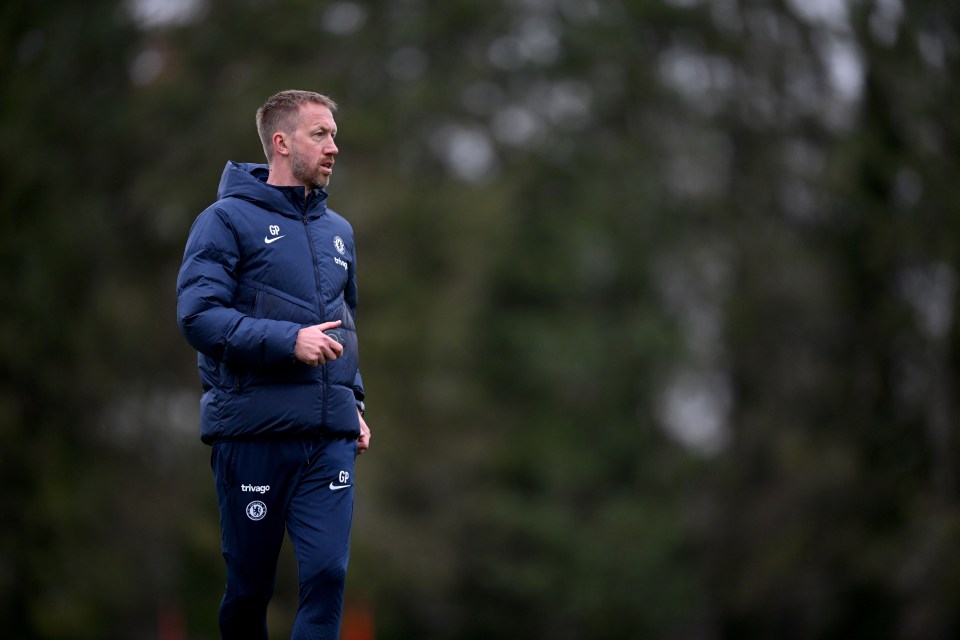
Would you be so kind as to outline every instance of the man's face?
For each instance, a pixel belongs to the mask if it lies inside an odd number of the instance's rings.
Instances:
[[[338,149],[334,141],[337,130],[333,115],[327,107],[312,103],[302,104],[299,113],[299,124],[290,141],[290,161],[291,171],[295,179],[308,189],[325,188],[329,183]]]

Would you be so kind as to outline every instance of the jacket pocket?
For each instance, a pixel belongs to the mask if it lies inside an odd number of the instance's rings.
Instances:
[[[343,347],[343,352],[341,357],[327,365],[331,383],[349,386],[353,385],[359,362],[359,344],[353,315],[349,305],[344,302],[340,307],[338,319],[341,320],[341,325],[336,330]]]
[[[244,369],[234,367],[225,363],[221,362],[219,367],[220,373],[220,387],[227,391],[231,391],[238,393],[243,390],[250,373]]]
[[[319,315],[314,305],[282,291],[259,282],[247,281],[238,286],[238,310],[260,319],[280,320],[298,323],[305,325],[316,324],[319,320]]]

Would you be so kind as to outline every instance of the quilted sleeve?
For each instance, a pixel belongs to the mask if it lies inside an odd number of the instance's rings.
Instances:
[[[190,231],[177,281],[177,312],[180,329],[190,344],[201,353],[231,365],[262,366],[294,361],[293,351],[300,324],[281,320],[254,318],[235,307],[241,251],[236,235],[224,211],[214,205],[204,211],[195,221]]]

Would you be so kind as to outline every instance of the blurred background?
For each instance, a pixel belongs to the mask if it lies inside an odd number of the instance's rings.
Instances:
[[[196,358],[175,325],[175,279],[189,226],[213,199],[226,160],[263,161],[253,119],[258,105],[281,88],[314,89],[337,99],[340,150],[328,203],[354,223],[359,248],[361,357],[374,447],[360,460],[344,640],[491,639],[943,639],[960,637],[960,544],[957,297],[960,229],[960,3],[882,0],[6,0],[0,9],[0,214],[0,483],[0,628],[5,639],[216,639],[216,612],[224,581],[209,449],[199,442]],[[295,565],[286,545],[271,614],[273,638],[287,637],[297,603]]]

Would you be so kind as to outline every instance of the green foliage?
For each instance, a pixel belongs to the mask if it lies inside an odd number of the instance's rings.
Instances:
[[[189,224],[212,199],[225,160],[261,160],[252,114],[267,96],[286,87],[317,89],[337,99],[340,152],[330,203],[353,222],[358,236],[361,300],[359,319],[374,449],[361,459],[347,604],[372,610],[378,639],[519,637],[582,640],[625,638],[947,638],[960,631],[955,600],[960,584],[957,409],[960,122],[957,115],[960,12],[944,3],[719,2],[667,0],[503,2],[208,0],[169,22],[133,19],[135,6],[159,8],[165,3],[14,1],[0,8],[3,160],[0,319],[0,465],[6,516],[0,530],[0,628],[14,638],[152,638],[161,627],[195,638],[217,637],[215,613],[223,580],[208,451],[198,440],[195,357],[176,329],[174,282]],[[297,603],[290,552],[284,558],[270,624],[281,638]]]

